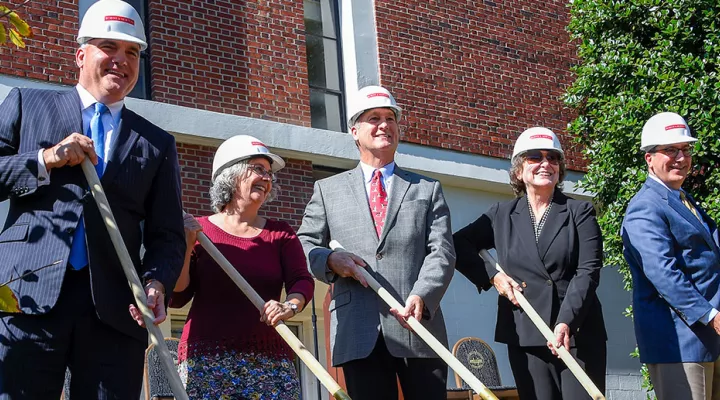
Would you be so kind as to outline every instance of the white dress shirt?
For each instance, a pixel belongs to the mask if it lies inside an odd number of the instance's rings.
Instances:
[[[394,175],[395,164],[394,161],[380,168],[379,169],[382,175],[381,183],[385,190],[389,199],[393,179]],[[371,184],[372,178],[374,171],[379,168],[372,167],[360,161],[360,165],[363,173],[367,198],[369,201],[369,197],[371,190],[370,186]]]
[[[105,133],[104,154],[101,155],[105,165],[107,167],[108,156],[112,147],[112,140],[120,122],[122,109],[124,105],[124,100],[110,104],[106,104],[110,112],[102,115],[102,122]],[[81,101],[82,125],[83,134],[88,135],[90,128],[90,123],[95,111],[94,106],[97,101],[85,88],[79,84],[75,86]],[[44,162],[43,153],[44,149],[40,149],[38,153],[38,186],[46,185],[50,183],[50,173],[47,169]]]

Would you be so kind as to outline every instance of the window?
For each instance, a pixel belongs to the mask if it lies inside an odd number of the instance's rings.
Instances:
[[[341,52],[340,48],[337,0],[304,0],[304,12],[311,112],[311,126],[317,128],[338,131],[344,131],[346,127],[344,108],[342,73],[340,56]]]
[[[138,81],[132,91],[130,92],[129,97],[144,99],[150,99],[150,79],[149,48],[141,53]],[[148,36],[148,27],[149,23],[147,13],[147,0],[124,0],[137,10],[143,22],[146,32],[146,36]],[[86,11],[96,0],[79,0],[78,6],[79,8],[79,23],[81,23]]]
[[[301,394],[303,391],[303,385],[302,368],[303,364],[299,356],[295,355],[293,361],[301,388]],[[298,338],[302,338],[302,322],[296,322],[286,321],[285,323],[293,334]]]

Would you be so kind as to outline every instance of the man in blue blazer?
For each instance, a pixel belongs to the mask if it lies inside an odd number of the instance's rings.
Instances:
[[[642,144],[649,175],[645,183],[629,204],[622,227],[624,254],[632,272],[634,324],[641,361],[647,364],[658,400],[679,399],[707,400],[720,398],[720,319],[717,315],[720,308],[720,254],[717,225],[681,187],[691,167],[692,143],[696,141],[690,134],[690,130],[683,118],[673,113],[660,113],[648,120],[642,131]]]
[[[133,296],[79,163],[88,156],[97,169],[121,233],[136,268],[144,282],[149,306],[155,312],[157,324],[165,319],[165,291],[171,291],[182,266],[185,248],[180,195],[179,172],[175,142],[171,135],[124,107],[123,100],[138,80],[140,51],[147,47],[141,18],[131,6],[119,0],[101,0],[87,10],[77,39],[81,46],[75,53],[80,76],[76,88],[66,91],[13,89],[0,106],[0,201],[10,199],[9,213],[0,236],[0,384],[0,399],[52,399],[61,394],[66,367],[72,371],[71,390],[73,399],[139,399],[144,353],[148,335],[129,311],[136,312]],[[146,250],[141,258],[141,244]]]

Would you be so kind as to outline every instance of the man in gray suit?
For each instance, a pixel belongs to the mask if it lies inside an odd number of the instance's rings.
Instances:
[[[398,399],[397,382],[399,378],[405,400],[446,399],[447,365],[408,327],[406,320],[413,315],[439,340],[447,347],[447,336],[440,303],[454,272],[455,256],[448,208],[439,182],[398,168],[393,160],[399,140],[398,123],[401,111],[391,94],[383,87],[369,86],[358,91],[351,106],[350,130],[360,153],[360,164],[354,169],[316,182],[313,196],[306,209],[298,235],[308,258],[311,271],[318,280],[332,284],[331,319],[331,349],[333,366],[342,366],[349,395],[356,400]],[[368,286],[359,271],[364,267],[394,296],[406,305],[403,309],[389,309]],[[348,252],[334,252],[327,248],[330,240],[338,240]]]

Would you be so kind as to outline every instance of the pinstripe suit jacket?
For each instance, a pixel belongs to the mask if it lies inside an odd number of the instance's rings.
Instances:
[[[24,89],[13,89],[0,106],[0,200],[10,199],[9,212],[0,237],[0,283],[25,275],[3,289],[4,310],[38,315],[50,311],[56,303],[62,285],[74,232],[82,215],[85,222],[93,298],[100,319],[116,329],[145,341],[148,334],[129,317],[128,305],[134,301],[120,264],[80,166],[52,169],[49,185],[38,186],[38,150],[53,146],[73,132],[82,132],[81,102],[76,90],[59,91]],[[101,180],[125,243],[140,277],[158,279],[170,293],[182,266],[185,248],[181,209],[178,161],[174,138],[166,132],[123,107],[120,123],[111,148],[106,169]],[[141,242],[146,250],[141,260],[140,252]]]
[[[381,329],[389,352],[396,357],[434,358],[438,356],[417,335],[403,328],[389,312],[389,307],[369,288],[365,288],[352,278],[339,278],[327,269],[326,262],[331,251],[327,247],[330,240],[337,240],[349,251],[363,258],[374,277],[403,304],[409,295],[419,295],[425,303],[425,314],[422,322],[435,337],[447,347],[447,336],[440,303],[454,273],[455,255],[452,239],[449,212],[439,182],[396,167],[389,195],[386,223],[379,239],[376,234],[369,207],[362,170],[359,166],[354,169],[320,181],[316,182],[313,196],[306,209],[298,234],[308,258],[311,271],[318,280],[328,283],[334,280],[330,309],[331,315],[331,344],[333,365],[367,357],[373,349]]]

